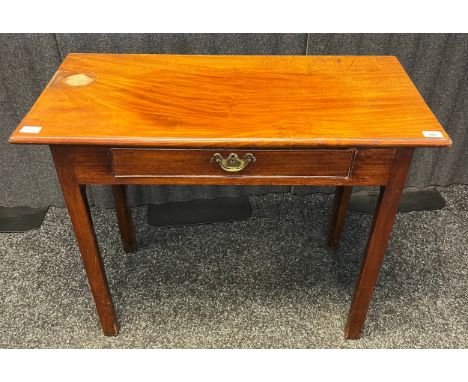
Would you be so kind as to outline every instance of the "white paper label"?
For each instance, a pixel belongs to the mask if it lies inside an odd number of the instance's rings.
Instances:
[[[443,134],[439,131],[422,131],[423,136],[429,138],[443,138]]]
[[[21,133],[32,133],[36,134],[40,132],[42,128],[43,127],[37,126],[23,126],[20,130]]]

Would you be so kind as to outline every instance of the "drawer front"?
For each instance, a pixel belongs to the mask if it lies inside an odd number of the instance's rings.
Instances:
[[[144,149],[110,148],[113,173],[115,177],[237,177],[247,178],[266,177],[270,178],[287,177],[294,177],[345,178],[349,177],[356,149],[318,150],[228,150],[168,149]]]

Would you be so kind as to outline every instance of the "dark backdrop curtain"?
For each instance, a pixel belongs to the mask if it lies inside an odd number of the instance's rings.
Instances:
[[[0,206],[41,206],[50,205],[63,206],[62,197],[48,148],[7,144],[8,137],[34,102],[65,56],[72,52],[209,54],[352,55],[396,55],[439,120],[451,136],[454,143],[451,149],[420,149],[416,151],[407,185],[411,186],[446,185],[457,183],[468,183],[468,154],[464,148],[468,146],[468,34],[462,34],[101,34],[2,34],[0,41]],[[130,187],[131,204],[160,203],[172,200],[183,200],[275,192],[310,192],[317,188],[214,186],[181,186],[141,187]],[[109,188],[104,186],[92,186],[89,191],[92,204],[108,207],[112,205],[112,196]]]

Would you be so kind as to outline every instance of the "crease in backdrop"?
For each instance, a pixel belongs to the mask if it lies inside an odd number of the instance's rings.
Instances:
[[[51,205],[58,206],[64,205],[49,149],[43,146],[21,145],[8,145],[8,138],[50,79],[65,56],[71,52],[198,54],[225,54],[336,55],[396,55],[430,107],[454,141],[451,149],[418,149],[413,160],[407,186],[423,187],[433,185],[468,184],[468,109],[468,34],[0,34],[0,205],[10,207],[24,205],[34,207]],[[128,191],[131,205],[208,198],[260,194],[271,192],[285,192],[304,193],[331,190],[323,187],[249,186],[131,186]],[[113,207],[112,195],[109,186],[90,186],[89,190],[90,204],[105,207]]]

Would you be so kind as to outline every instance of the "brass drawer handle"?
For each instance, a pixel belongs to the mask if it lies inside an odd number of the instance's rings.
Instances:
[[[244,159],[240,159],[236,153],[230,153],[225,160],[220,153],[215,153],[211,159],[211,162],[219,165],[224,171],[231,172],[238,172],[242,170],[246,167],[251,163],[255,162],[256,160],[255,156],[251,153],[245,153]]]

